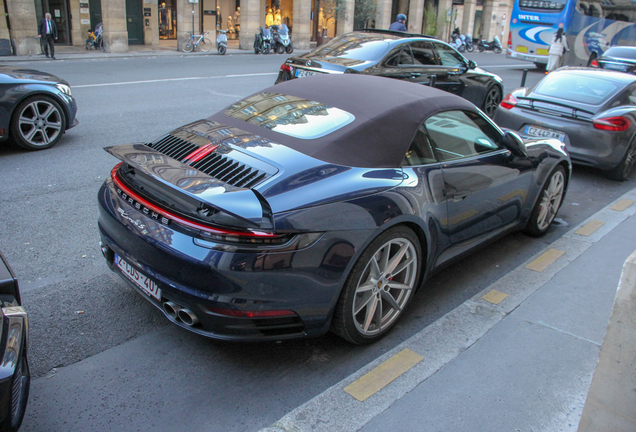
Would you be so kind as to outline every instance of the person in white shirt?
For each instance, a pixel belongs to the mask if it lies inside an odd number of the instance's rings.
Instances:
[[[562,55],[569,49],[563,27],[563,24],[559,24],[558,31],[554,34],[551,45],[550,44],[548,65],[546,67],[547,72],[557,69],[560,65]]]

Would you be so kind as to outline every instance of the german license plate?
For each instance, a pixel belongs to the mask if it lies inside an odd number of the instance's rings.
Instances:
[[[301,78],[299,77],[304,77],[321,74],[318,72],[312,71],[304,69],[296,69],[296,77]]]
[[[144,291],[144,292],[158,300],[161,300],[161,291],[157,284],[128,263],[122,258],[115,254],[115,263],[125,276],[129,278],[132,282]]]
[[[529,135],[544,138],[554,138],[564,142],[566,137],[566,134],[557,131],[549,130],[534,126],[526,126],[525,131],[526,134]]]

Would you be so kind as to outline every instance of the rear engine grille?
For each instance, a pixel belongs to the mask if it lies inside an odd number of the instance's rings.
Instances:
[[[268,177],[267,173],[258,170],[236,161],[224,155],[214,153],[191,165],[193,167],[213,177],[237,187],[251,188]]]
[[[210,176],[236,187],[247,188],[251,188],[270,177],[271,175],[234,159],[224,154],[214,152],[209,155],[193,163],[185,162],[194,168]],[[148,146],[159,152],[177,160],[183,162],[186,157],[200,147],[192,143],[171,135],[168,135],[155,142],[146,144]]]
[[[181,161],[188,155],[198,148],[198,146],[194,144],[171,135],[168,135],[163,138],[153,143],[147,144],[150,147],[157,151],[175,159]]]

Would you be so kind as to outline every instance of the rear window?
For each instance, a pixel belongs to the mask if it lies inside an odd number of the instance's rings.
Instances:
[[[603,56],[613,57],[627,59],[636,59],[636,47],[612,47],[606,51]]]
[[[355,116],[343,110],[314,101],[311,101],[297,97],[270,92],[265,92],[254,95],[238,102],[225,110],[225,114],[231,117],[266,128],[279,133],[302,139],[316,139],[327,135],[349,124],[355,120]]]
[[[575,102],[592,105],[600,105],[616,93],[619,89],[623,88],[624,84],[609,79],[605,76],[601,77],[588,76],[580,74],[564,73],[551,73],[542,80],[533,91],[535,94],[557,98],[567,101]]]
[[[379,37],[374,39],[366,35],[362,35],[351,33],[334,39],[310,53],[304,56],[304,58],[310,58],[326,56],[327,57],[335,57],[365,61],[371,61],[381,59],[389,47],[389,43]]]

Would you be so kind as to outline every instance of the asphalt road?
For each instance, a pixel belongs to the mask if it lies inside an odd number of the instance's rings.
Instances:
[[[626,183],[611,182],[594,170],[577,167],[559,218],[563,221],[540,240],[517,234],[510,235],[436,275],[418,295],[394,331],[376,345],[354,348],[331,334],[317,339],[277,343],[237,344],[210,341],[169,324],[160,313],[107,269],[98,247],[96,192],[117,161],[101,149],[108,145],[151,140],[177,126],[208,116],[234,101],[272,84],[284,56],[227,55],[223,56],[186,56],[125,58],[23,63],[68,79],[80,107],[78,127],[69,131],[56,148],[28,154],[11,145],[0,146],[0,246],[19,278],[24,304],[30,315],[30,363],[34,378],[23,431],[174,431],[230,431],[257,430],[268,425],[447,313],[561,236],[566,231],[634,187],[635,175]],[[504,56],[487,53],[467,55],[481,66],[504,78],[506,92],[518,86],[524,66],[530,69],[527,84],[534,84],[544,75],[529,64],[506,60]]]

